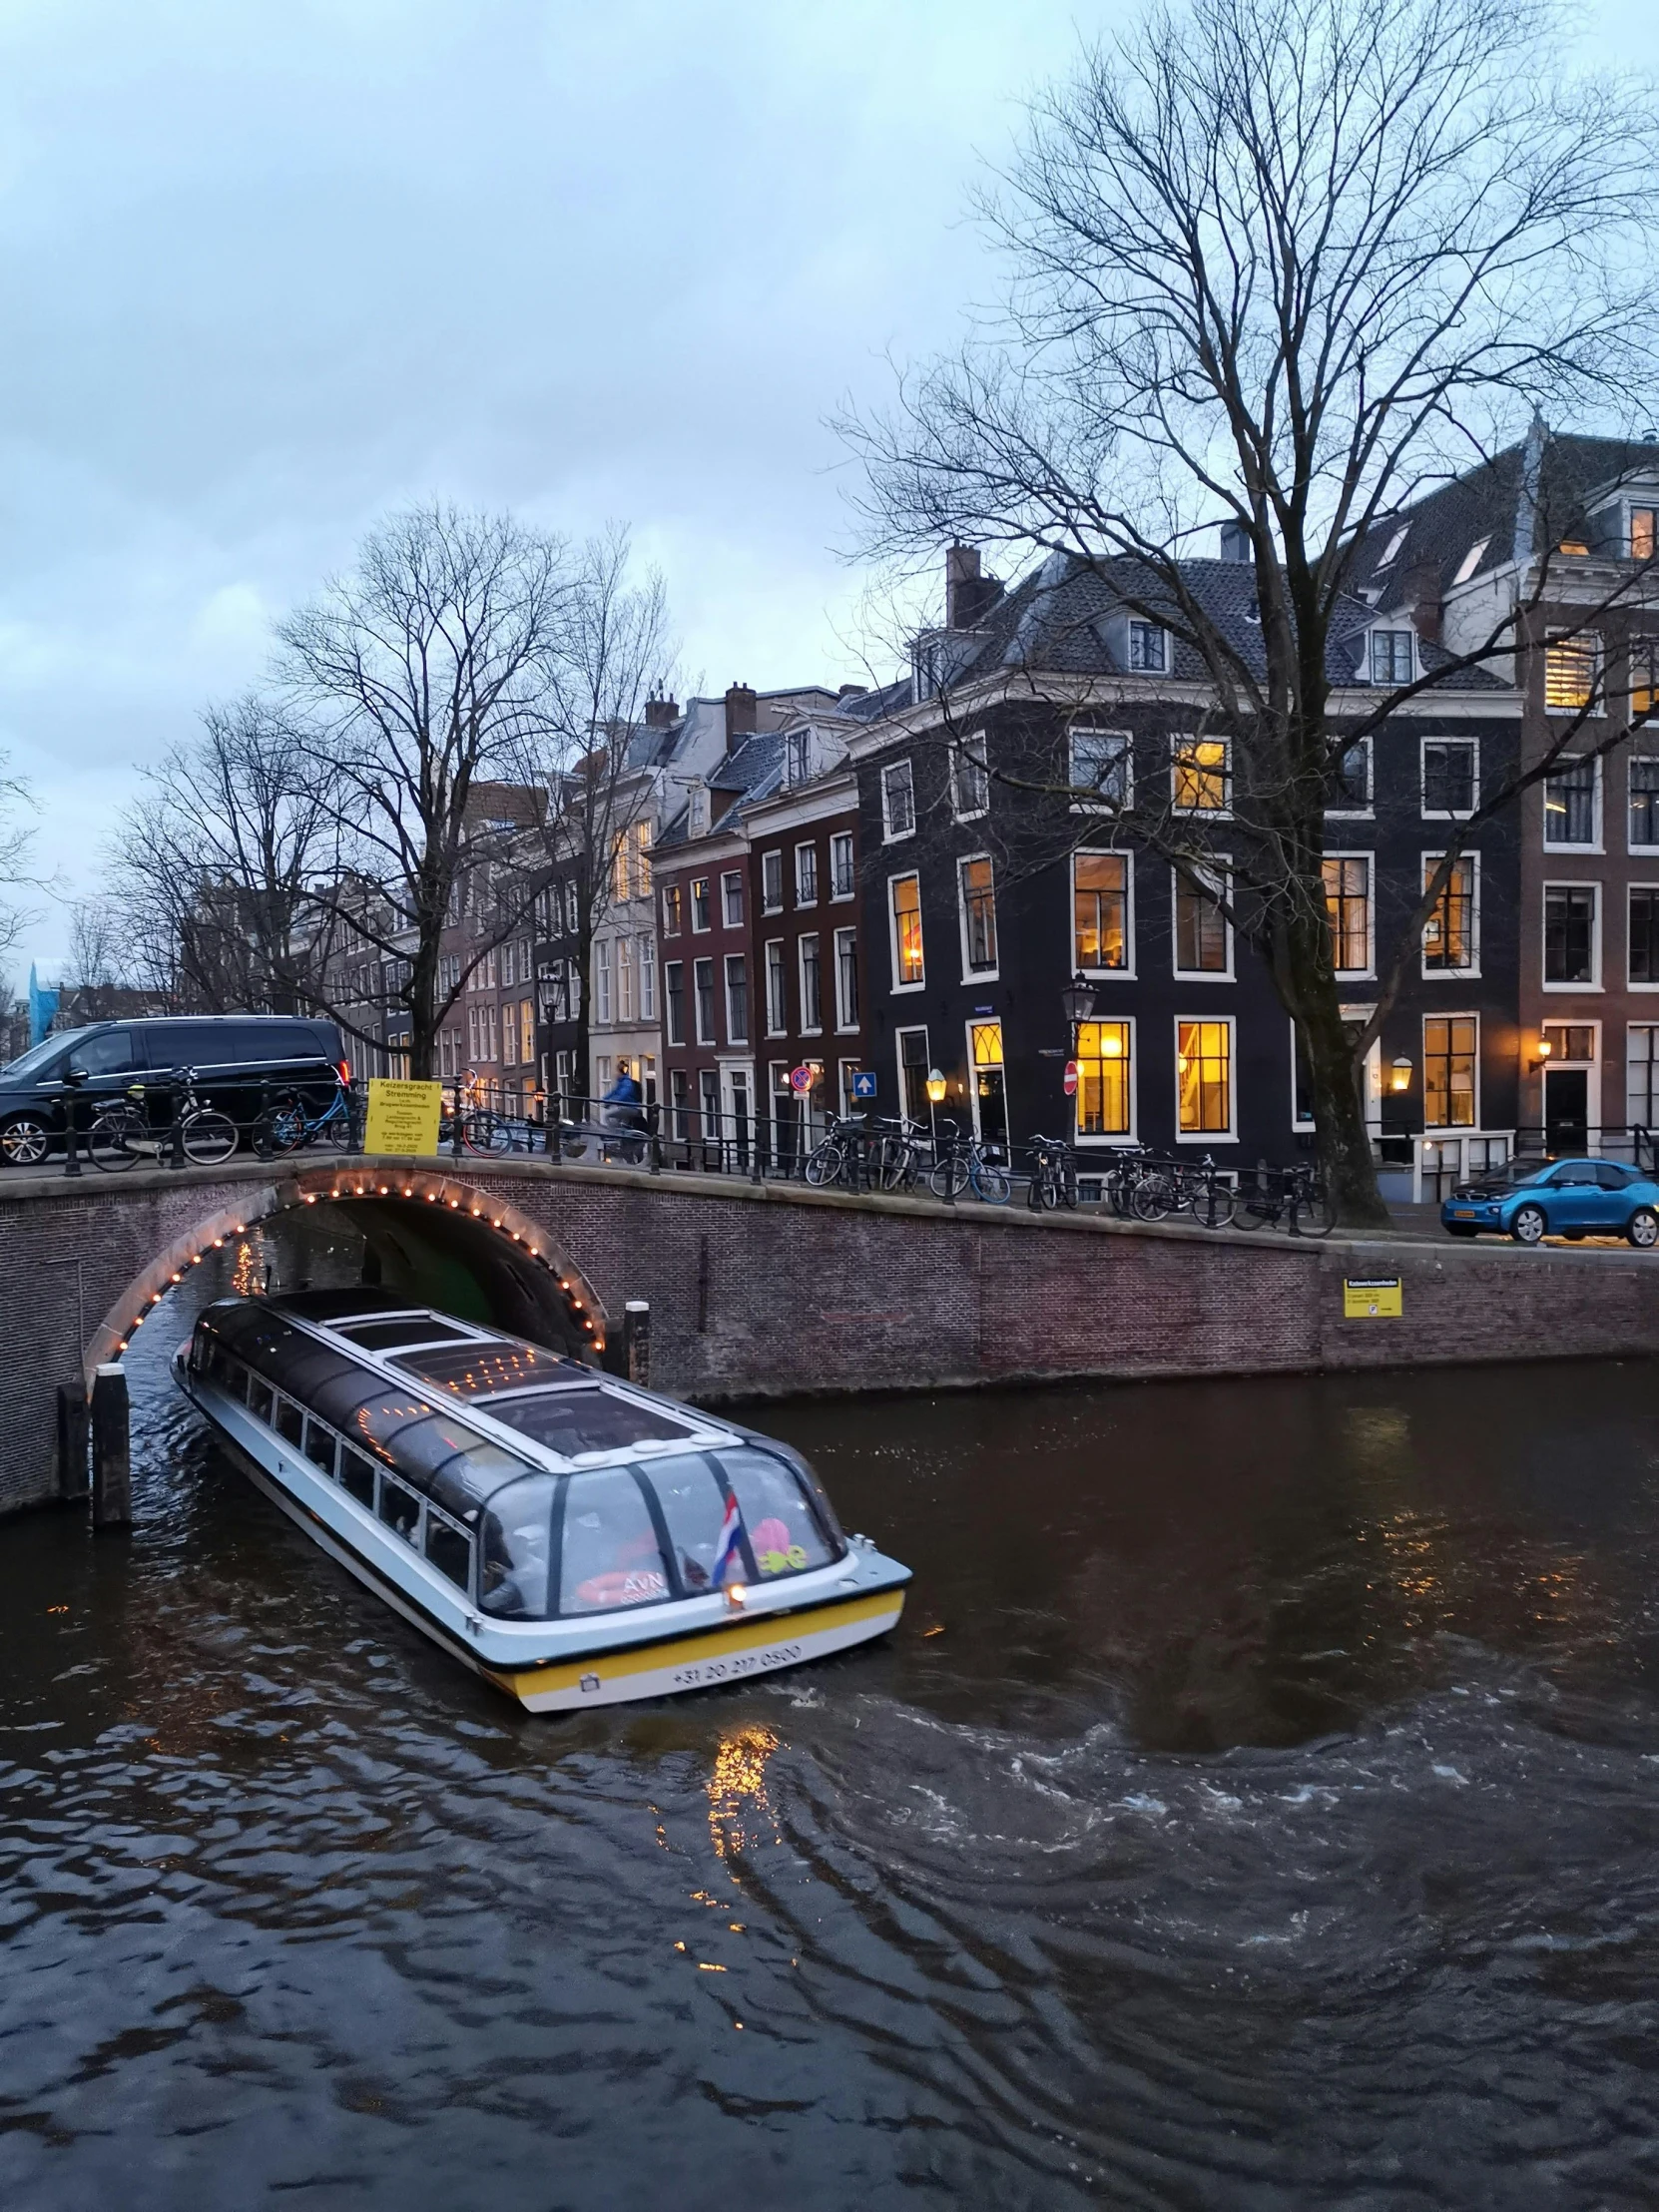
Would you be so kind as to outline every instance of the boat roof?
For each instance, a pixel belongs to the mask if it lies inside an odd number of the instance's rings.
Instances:
[[[528,1471],[564,1472],[750,1440],[747,1430],[498,1329],[474,1324],[383,1292],[344,1291],[219,1301],[204,1310],[199,1324],[289,1396],[395,1465],[433,1453],[433,1473],[464,1459],[464,1490],[472,1503]]]

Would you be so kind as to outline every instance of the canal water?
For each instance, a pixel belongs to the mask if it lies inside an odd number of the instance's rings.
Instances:
[[[793,1675],[643,1709],[533,1721],[463,1675],[325,1561],[228,1467],[161,1374],[182,1316],[137,1352],[137,1526],[94,1543],[70,1516],[35,1515],[0,1534],[0,2206],[222,2212],[225,2207],[1625,2207],[1659,2202],[1659,1376],[1634,1364],[1318,1381],[1223,1382],[766,1408],[755,1417],[814,1456],[844,1516],[915,1566],[911,1607],[889,1644]]]

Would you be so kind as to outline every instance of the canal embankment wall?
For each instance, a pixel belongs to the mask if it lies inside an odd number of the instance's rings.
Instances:
[[[458,1193],[496,1202],[520,1249],[532,1223],[579,1269],[606,1326],[617,1327],[628,1300],[649,1302],[652,1384],[706,1402],[817,1392],[931,1389],[1064,1380],[1239,1375],[1650,1354],[1659,1351],[1659,1255],[1401,1237],[1307,1240],[996,1209],[696,1176],[523,1161],[348,1163],[278,1174],[260,1164],[99,1180],[9,1176],[0,1184],[1,1511],[56,1494],[57,1385],[80,1383],[90,1358],[106,1356],[129,1308],[166,1331],[168,1283],[204,1226],[229,1212],[279,1239],[282,1214],[340,1198],[339,1183],[380,1171],[440,1223]],[[1348,1283],[1397,1279],[1399,1314],[1354,1317]]]

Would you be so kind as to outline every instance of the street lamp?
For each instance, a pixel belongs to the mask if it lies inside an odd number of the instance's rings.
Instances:
[[[1390,1074],[1390,1088],[1395,1093],[1404,1093],[1409,1087],[1413,1064],[1409,1056],[1399,1055],[1392,1060]]]
[[[1096,991],[1079,969],[1070,983],[1061,992],[1062,1005],[1068,1025],[1068,1057],[1075,1057],[1078,1028],[1092,1016],[1095,1007]]]
[[[929,1105],[930,1143],[933,1161],[937,1163],[938,1155],[936,1124],[936,1106],[945,1099],[947,1086],[946,1079],[942,1072],[935,1067],[930,1069],[925,1079],[925,1090]]]

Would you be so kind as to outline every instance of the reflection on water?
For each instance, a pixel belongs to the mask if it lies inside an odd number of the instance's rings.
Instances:
[[[387,1615],[239,1480],[160,1379],[178,1316],[134,1353],[138,1524],[95,1545],[70,1518],[44,1514],[0,1534],[0,2203],[13,2207],[298,2205],[768,2206],[1595,2207],[1657,2202],[1659,1468],[1653,1372],[1639,1365],[1320,1382],[1211,1383],[767,1409],[756,1416],[816,1457],[842,1512],[917,1568],[911,1610],[887,1645],[701,1697],[555,1720],[527,1719]]]

